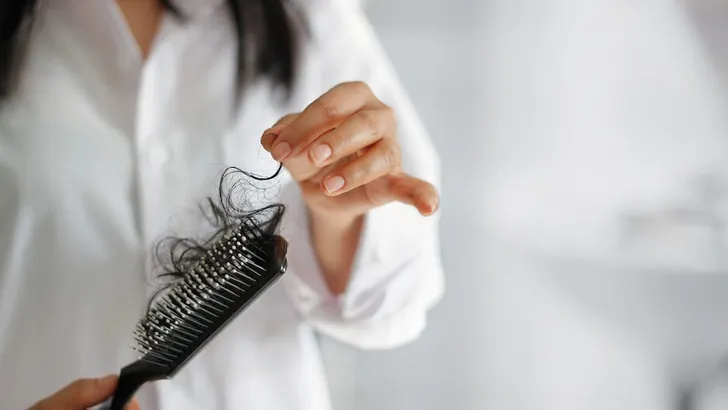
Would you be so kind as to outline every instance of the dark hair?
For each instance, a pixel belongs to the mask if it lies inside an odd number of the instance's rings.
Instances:
[[[241,93],[246,81],[257,76],[268,76],[275,86],[283,86],[289,96],[295,79],[297,40],[296,29],[305,29],[304,24],[296,28],[296,24],[305,22],[295,19],[301,16],[289,0],[226,0],[235,26],[238,39],[238,65],[236,77],[238,88]],[[237,192],[245,177],[260,181],[271,180],[280,174],[282,164],[277,171],[270,177],[259,177],[236,168],[229,168],[223,173],[218,190],[218,200],[208,198],[207,205],[201,207],[214,232],[202,240],[189,238],[169,237],[159,242],[156,250],[158,277],[168,277],[179,280],[195,261],[223,236],[237,229],[254,236],[275,234],[280,227],[285,210],[284,205],[275,203],[257,209],[252,207],[245,191]],[[57,0],[0,0],[0,101],[8,98],[14,91],[22,66],[36,9],[40,2]],[[185,19],[184,13],[174,5],[174,0],[159,0],[176,18]],[[230,187],[226,187],[225,181],[235,174],[242,177]],[[246,60],[252,56],[253,64]]]
[[[263,188],[252,186],[251,180],[262,181],[272,180],[278,176],[283,168],[280,163],[278,169],[272,176],[261,177],[234,167],[228,167],[223,173],[219,181],[217,198],[208,197],[206,203],[199,208],[212,229],[212,233],[204,233],[201,239],[175,236],[168,236],[157,242],[154,254],[154,270],[152,279],[157,280],[161,279],[163,282],[149,301],[148,309],[151,309],[156,297],[178,281],[183,279],[194,267],[204,255],[228,234],[238,232],[249,238],[269,238],[279,233],[286,209],[283,204],[273,203],[256,208],[249,194],[255,190],[264,191]],[[231,183],[226,183],[232,179]]]
[[[268,76],[273,82],[274,86],[283,86],[288,96],[295,80],[296,40],[296,17],[300,17],[288,0],[226,0],[229,9],[235,25],[238,39],[238,59],[237,80],[239,91],[243,90],[245,79],[260,76]],[[0,100],[5,99],[11,95],[16,85],[21,70],[23,55],[27,49],[28,38],[37,6],[43,1],[56,1],[54,0],[2,0],[0,4]],[[184,19],[184,15],[174,4],[174,0],[158,0],[175,16]],[[254,62],[251,66],[246,60],[246,56],[252,56]]]

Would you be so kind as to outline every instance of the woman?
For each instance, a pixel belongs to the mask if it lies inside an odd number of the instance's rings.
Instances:
[[[129,347],[133,326],[151,295],[144,269],[149,250],[165,234],[193,236],[203,228],[196,206],[214,191],[222,169],[230,164],[259,175],[272,174],[282,160],[286,179],[265,197],[288,206],[283,232],[291,244],[288,271],[281,285],[273,288],[171,381],[146,386],[137,398],[141,409],[269,409],[326,409],[331,407],[312,329],[362,349],[392,348],[414,340],[424,329],[427,310],[438,300],[443,288],[437,233],[437,210],[438,158],[360,9],[350,0],[209,0],[23,1],[0,6],[2,106],[0,113],[0,393],[4,408],[85,408],[106,399],[116,379],[81,380],[59,391],[74,379],[115,373],[134,357]]]

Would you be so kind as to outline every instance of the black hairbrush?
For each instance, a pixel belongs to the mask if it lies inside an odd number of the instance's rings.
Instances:
[[[122,410],[144,383],[171,378],[220,331],[235,317],[244,310],[284,274],[287,264],[287,241],[280,236],[255,230],[245,230],[245,223],[223,236],[198,258],[181,277],[138,323],[135,333],[138,349],[144,356],[122,369],[114,396],[101,408],[107,410]]]

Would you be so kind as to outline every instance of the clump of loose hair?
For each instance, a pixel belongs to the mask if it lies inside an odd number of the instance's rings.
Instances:
[[[261,177],[234,167],[227,168],[222,174],[218,187],[218,200],[208,197],[205,205],[200,206],[201,211],[213,229],[213,233],[209,235],[203,240],[170,236],[158,242],[154,255],[156,257],[155,268],[157,278],[172,278],[171,282],[159,289],[149,303],[150,308],[158,295],[178,281],[183,279],[195,266],[203,256],[227,235],[233,233],[240,233],[249,238],[272,238],[279,232],[286,207],[278,202],[255,208],[249,198],[250,192],[247,188],[249,180],[266,181],[276,178],[281,173],[282,165],[271,177]],[[235,176],[241,176],[228,187],[225,182]]]

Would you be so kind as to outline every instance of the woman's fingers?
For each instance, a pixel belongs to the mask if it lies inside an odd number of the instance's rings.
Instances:
[[[373,151],[376,144],[382,141],[388,141],[388,145],[397,143],[392,137],[396,132],[396,121],[393,113],[390,108],[382,105],[373,109],[364,109],[356,112],[336,127],[313,140],[306,150],[302,151],[296,155],[290,155],[284,161],[285,166],[294,179],[298,181],[304,180],[318,174],[325,168],[338,163],[344,163],[348,157],[366,152]],[[264,148],[270,152],[275,150],[274,146],[280,139],[279,135],[286,131],[298,121],[299,116],[292,123],[275,125],[265,132],[261,140]],[[379,150],[377,154],[383,153]],[[383,152],[388,155],[392,153]]]
[[[294,121],[300,114],[298,112],[293,114],[289,114],[282,117],[270,128],[264,131],[261,139],[261,143],[266,150],[270,152],[275,141],[279,135],[282,130],[288,125]]]
[[[138,403],[136,399],[133,399],[127,406],[125,410],[140,410],[139,404]]]
[[[327,175],[323,177],[321,184],[326,193],[330,195],[338,195],[343,194],[382,177],[388,174],[398,172],[400,167],[401,162],[400,151],[396,141],[389,139],[382,139],[372,146],[365,154],[333,168]]]
[[[36,410],[66,409],[70,410],[81,409],[85,409],[103,402],[113,394],[118,378],[117,376],[113,375],[100,379],[79,379],[69,384],[49,397],[34,405],[31,409]]]
[[[313,102],[302,113],[288,115],[264,132],[260,142],[276,161],[282,162],[293,178],[300,183],[309,204],[315,203],[322,209],[346,209],[351,212],[365,212],[369,209],[395,200],[416,207],[421,214],[430,215],[439,208],[439,196],[434,186],[422,180],[401,173],[401,155],[396,136],[396,120],[393,111],[378,100],[363,82],[339,84]]]
[[[274,126],[264,131],[264,132],[261,138],[261,144],[265,150],[271,152],[273,144],[277,138],[279,134],[285,127],[285,125],[274,125]]]
[[[301,114],[282,131],[272,146],[271,152],[274,159],[278,161],[285,161],[288,157],[298,155],[314,140],[322,134],[334,128],[353,114],[376,100],[368,86],[360,82],[351,82],[337,85],[310,104]]]
[[[334,213],[346,209],[347,212],[363,214],[374,208],[396,201],[415,207],[424,216],[430,216],[439,209],[439,196],[435,186],[423,180],[404,174],[396,175],[386,175],[368,184],[334,197],[320,194],[321,189],[319,184],[305,182],[301,185],[304,195],[310,198],[311,205],[321,209],[327,209]]]
[[[282,116],[274,125],[275,126],[285,126],[290,124],[297,119],[300,115],[300,113],[293,113]]]
[[[439,195],[436,188],[431,184],[423,180],[404,174],[387,176],[387,186],[378,187],[376,183],[367,189],[367,194],[373,206],[378,206],[395,201],[414,206],[422,215],[427,216],[431,215],[437,211],[439,207]]]
[[[58,393],[57,397],[59,405],[62,403],[70,408],[84,408],[98,404],[107,399],[114,391],[118,379],[116,375],[106,377],[102,379],[81,379],[74,382]]]
[[[387,106],[375,109],[365,109],[358,111],[337,127],[317,138],[308,148],[308,156],[312,166],[323,167],[338,161],[374,144],[383,139],[396,133],[396,121],[393,113]]]

